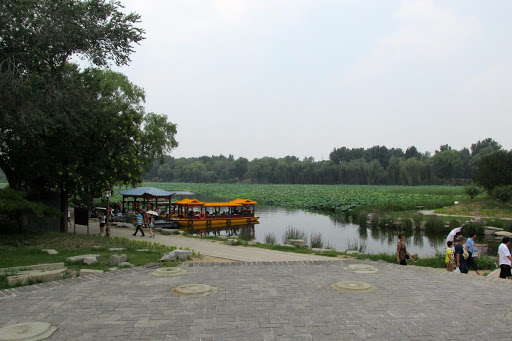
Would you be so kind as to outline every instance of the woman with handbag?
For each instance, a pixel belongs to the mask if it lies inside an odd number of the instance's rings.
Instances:
[[[401,232],[398,236],[399,241],[397,245],[397,263],[401,265],[407,265],[406,260],[407,259],[412,259],[413,263],[415,260],[410,253],[407,252],[406,246],[404,240],[405,242],[405,237]]]

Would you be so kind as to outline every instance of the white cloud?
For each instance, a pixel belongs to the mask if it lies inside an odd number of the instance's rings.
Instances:
[[[398,66],[401,60],[411,58],[417,62],[443,59],[451,56],[463,44],[478,32],[480,24],[475,17],[465,17],[449,10],[444,10],[435,6],[431,0],[417,1],[404,0],[396,15],[397,29],[379,40],[375,49],[371,55],[362,57],[351,70],[347,78],[349,82],[358,80],[375,74],[387,72]]]

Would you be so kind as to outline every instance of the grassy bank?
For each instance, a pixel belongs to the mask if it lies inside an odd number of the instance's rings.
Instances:
[[[83,268],[108,271],[110,267],[110,257],[114,254],[127,254],[127,262],[137,266],[141,266],[153,263],[160,263],[160,258],[166,253],[172,251],[177,248],[149,242],[131,240],[124,238],[109,238],[94,236],[76,235],[36,231],[29,234],[2,235],[0,242],[0,268],[64,262],[69,271],[68,276],[76,275]],[[86,254],[100,254],[99,263],[90,266],[69,263],[65,261],[69,257]],[[7,288],[7,281],[5,276],[0,276],[0,289]],[[59,254],[51,255],[41,249],[55,249]],[[110,251],[109,248],[125,248],[121,251]],[[166,266],[175,266],[178,262],[168,262]],[[136,251],[143,249],[147,251]]]

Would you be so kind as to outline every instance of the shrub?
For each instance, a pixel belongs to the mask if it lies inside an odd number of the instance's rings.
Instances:
[[[316,233],[312,232],[310,236],[310,244],[311,248],[323,248],[323,238],[321,233]]]
[[[351,244],[351,242],[348,242],[347,251],[357,251],[361,253],[364,253],[366,250],[367,246],[365,242],[361,241],[354,240]]]
[[[442,232],[445,230],[445,224],[443,220],[439,216],[435,215],[429,215],[427,219],[425,224],[425,228],[427,232],[433,233],[437,233]]]
[[[405,230],[411,230],[413,226],[413,220],[409,217],[404,217],[401,222],[401,227]]]
[[[467,231],[472,232],[476,232],[477,235],[484,235],[485,233],[485,227],[486,223],[485,221],[480,219],[481,220],[479,220],[472,222],[467,222],[464,226],[464,230]]]
[[[414,227],[416,228],[420,228],[423,220],[423,214],[421,213],[415,213],[413,216]]]
[[[373,213],[371,217],[371,224],[374,228],[375,227],[379,226],[379,221],[381,216],[380,212],[377,211]]]
[[[272,233],[267,233],[264,238],[264,242],[265,244],[274,245],[276,244],[276,238],[274,234]]]
[[[450,230],[451,229],[452,229],[462,226],[461,222],[460,221],[456,219],[452,219],[449,223]]]
[[[357,219],[359,226],[363,227],[367,227],[368,223],[368,212],[364,211],[360,211],[358,214]]]
[[[511,199],[512,197],[512,185],[508,185],[504,186],[500,186],[496,187],[492,190],[492,196],[503,203],[505,203]]]
[[[464,187],[464,192],[470,197],[472,201],[474,198],[475,197],[481,193],[482,193],[482,189],[480,187],[473,185],[469,185]]]
[[[288,243],[288,240],[295,239],[299,239],[303,240],[307,242],[307,237],[304,231],[302,231],[292,226],[288,226],[283,236],[283,243],[286,244]]]
[[[248,227],[242,227],[240,230],[240,239],[244,240],[245,241],[250,241],[254,239],[253,232],[252,228]]]

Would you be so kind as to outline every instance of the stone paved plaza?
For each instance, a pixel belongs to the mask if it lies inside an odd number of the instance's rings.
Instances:
[[[464,275],[410,266],[405,267],[382,262],[366,262],[355,260],[327,260],[306,262],[274,262],[196,263],[182,264],[183,274],[166,277],[151,275],[156,269],[143,267],[0,291],[0,327],[28,321],[48,322],[58,328],[48,340],[361,340],[512,340],[512,318],[511,281]],[[196,296],[178,295],[170,291],[183,284],[206,284],[216,289],[208,295]],[[376,286],[374,292],[349,292],[336,290],[332,285],[341,281],[356,281]],[[353,271],[351,265],[368,264],[379,270],[373,273]]]

